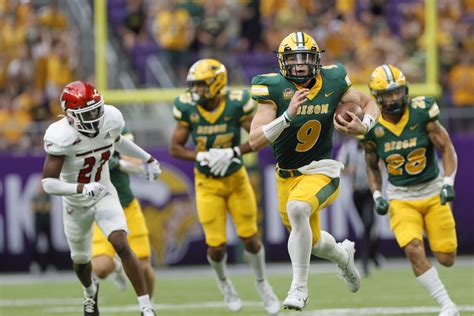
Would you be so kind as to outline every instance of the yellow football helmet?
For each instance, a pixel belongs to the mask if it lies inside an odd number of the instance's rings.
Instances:
[[[394,66],[389,64],[383,64],[383,65],[376,67],[372,73],[370,78],[369,85],[370,91],[373,96],[383,111],[390,114],[398,114],[403,112],[408,102],[408,83],[404,75],[401,70]]]
[[[303,32],[293,32],[283,39],[279,46],[277,53],[279,62],[280,72],[286,79],[299,83],[303,83],[314,78],[316,78],[319,73],[321,65],[320,62],[320,56],[323,51],[319,47],[316,41],[309,35]],[[300,65],[304,65],[308,66],[308,73],[299,75],[296,67]]]
[[[220,94],[222,89],[226,86],[228,81],[227,76],[227,71],[224,65],[216,59],[201,59],[194,63],[188,71],[187,82],[192,93],[193,91],[193,87],[198,84],[203,84],[207,87],[203,95],[199,96],[198,104],[204,105],[208,100],[216,98]]]

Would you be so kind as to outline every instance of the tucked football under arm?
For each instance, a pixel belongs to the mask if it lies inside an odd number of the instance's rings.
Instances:
[[[148,153],[140,147],[130,140],[124,137],[120,136],[119,136],[116,141],[115,145],[115,149],[120,153],[124,155],[137,158],[145,162],[149,162],[152,158],[151,154]]]

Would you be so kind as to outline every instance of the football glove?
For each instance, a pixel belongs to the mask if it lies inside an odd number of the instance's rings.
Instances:
[[[454,187],[450,185],[446,184],[444,184],[441,189],[440,196],[442,206],[443,205],[444,205],[448,202],[454,201],[455,195]]]
[[[209,167],[212,174],[218,176],[224,176],[232,162],[240,163],[239,157],[241,156],[240,150],[238,146],[233,147],[235,148],[231,148],[221,149],[211,148],[209,152],[210,153],[209,162]]]
[[[380,191],[376,190],[373,194],[374,202],[375,203],[374,205],[375,211],[380,215],[386,215],[389,209],[389,202],[384,198],[383,197]]]
[[[207,151],[200,151],[202,152],[198,152],[196,156],[196,160],[201,166],[205,166],[209,164],[210,156],[211,156],[209,152]]]
[[[83,195],[89,198],[93,199],[97,199],[97,200],[103,197],[106,193],[107,192],[105,186],[104,186],[100,183],[96,182],[92,182],[83,185],[82,194]]]
[[[148,163],[147,166],[146,179],[150,181],[151,182],[157,181],[161,173],[160,165],[158,161],[154,160],[153,161]]]

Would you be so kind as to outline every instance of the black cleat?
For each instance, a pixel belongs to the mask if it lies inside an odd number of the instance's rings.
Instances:
[[[85,296],[84,297],[83,303],[84,307],[84,316],[99,316],[98,301],[99,284],[97,281],[93,280],[96,286],[96,292],[94,296],[93,297]]]

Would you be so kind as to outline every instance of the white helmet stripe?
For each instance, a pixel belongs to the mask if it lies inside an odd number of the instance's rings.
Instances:
[[[302,32],[296,32],[297,46],[304,46],[304,37]]]
[[[383,64],[382,67],[386,75],[387,79],[389,83],[390,84],[395,82],[394,79],[393,74],[390,68],[387,64]]]

